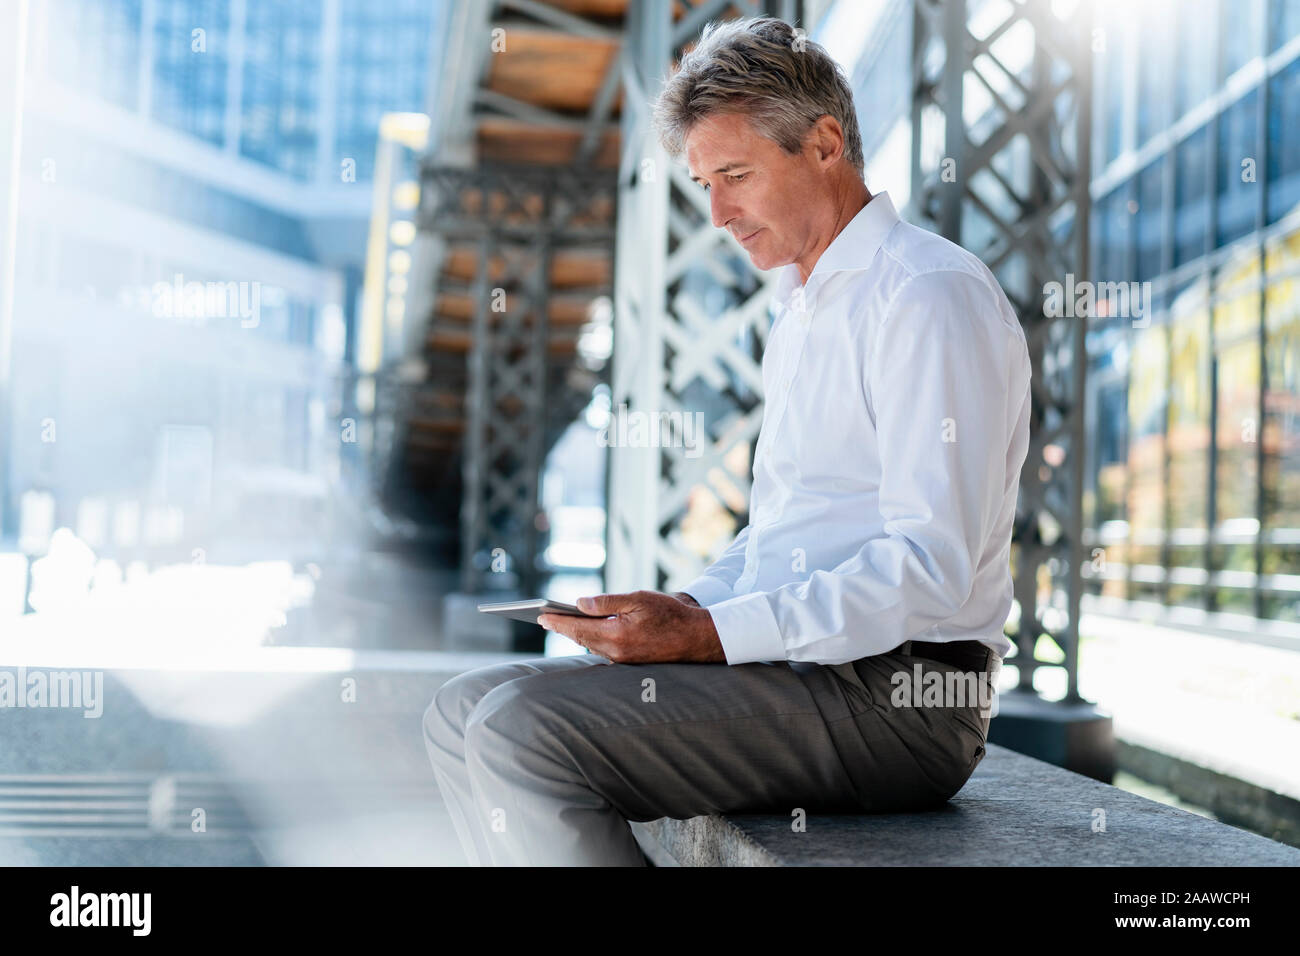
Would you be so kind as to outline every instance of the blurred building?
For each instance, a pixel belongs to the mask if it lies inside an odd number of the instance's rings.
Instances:
[[[383,113],[427,111],[447,9],[436,0],[32,0],[22,48],[21,143],[8,447],[0,450],[5,530],[19,529],[23,551],[39,554],[53,529],[68,525],[100,553],[121,559],[183,556],[225,546],[233,559],[258,554],[257,546],[238,552],[234,541],[301,540],[320,530],[321,511],[356,444],[356,426],[345,398],[354,374],[377,138]]]
[[[1089,278],[1099,295],[1089,337],[1088,461],[1084,503],[1092,560],[1083,568],[1089,591],[1111,609],[1142,610],[1136,601],[1165,606],[1192,623],[1207,611],[1246,615],[1212,622],[1252,631],[1256,617],[1300,623],[1300,175],[1300,0],[1095,0],[1093,35],[1078,38],[1094,51],[1091,277],[1061,277],[1063,285]],[[910,193],[912,0],[839,0],[815,36],[832,50],[852,80],[866,149],[868,185],[904,203]],[[969,0],[970,19],[1000,21],[1007,0]]]
[[[1142,4],[1139,17],[1109,16],[1096,62],[1094,156],[1094,272],[1097,278],[1151,282],[1151,322],[1103,321],[1094,332],[1091,522],[1111,564],[1096,585],[1106,595],[1300,621],[1300,424],[1295,420],[1300,391],[1300,309],[1295,278],[1300,265],[1300,6],[1296,0],[1192,1]]]

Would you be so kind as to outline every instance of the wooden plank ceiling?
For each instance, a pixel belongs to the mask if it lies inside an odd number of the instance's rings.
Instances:
[[[619,122],[624,105],[619,62],[629,0],[501,0],[493,3],[488,29],[504,29],[505,49],[488,55],[468,115],[477,163],[616,170],[620,157]],[[430,378],[417,398],[407,443],[416,468],[420,460],[441,468],[458,448],[464,428],[465,358],[470,349],[474,302],[471,291],[480,256],[474,243],[449,240],[437,283],[438,292],[424,342]],[[557,248],[553,253],[547,353],[557,374],[575,362],[578,334],[594,297],[612,294],[612,245]],[[461,209],[472,216],[483,211],[484,196],[471,191],[461,197]],[[506,262],[498,255],[488,266],[493,281],[506,274]],[[673,19],[680,20],[695,4],[673,0]],[[609,202],[595,212],[612,226],[616,209]],[[452,37],[451,43],[484,42],[478,38]],[[507,202],[502,195],[487,195],[490,205]]]
[[[571,31],[526,15],[530,9],[507,3],[497,4],[490,27],[503,29],[504,49],[490,54],[481,87],[487,94],[473,113],[478,160],[543,165],[561,165],[577,162],[586,123],[619,53],[628,0],[544,0],[539,4],[582,19],[594,28],[591,33]],[[587,161],[600,169],[617,166],[619,141],[617,125],[622,106],[621,88],[613,96],[604,126]],[[553,114],[556,121],[548,123],[540,112],[530,119],[495,107],[494,95]]]

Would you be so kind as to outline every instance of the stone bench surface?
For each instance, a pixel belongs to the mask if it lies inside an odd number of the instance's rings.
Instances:
[[[663,819],[637,825],[642,840],[652,840],[677,865],[802,866],[816,865],[923,866],[1212,866],[1239,865],[1300,866],[1300,850],[1192,813],[1151,800],[990,743],[986,756],[962,790],[945,807],[927,812],[851,815],[808,815],[804,832],[794,832],[789,816],[758,814],[698,817],[688,820]],[[1093,832],[1098,809],[1104,811],[1105,832]]]

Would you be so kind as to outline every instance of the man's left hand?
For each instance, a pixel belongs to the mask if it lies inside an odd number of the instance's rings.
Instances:
[[[648,663],[683,662],[726,663],[726,658],[711,616],[707,609],[691,606],[672,596],[656,591],[642,590],[623,594],[605,594],[577,600],[578,607],[585,612],[602,616],[596,619],[553,613],[540,615],[537,622],[547,629],[566,636],[595,653],[615,663]]]

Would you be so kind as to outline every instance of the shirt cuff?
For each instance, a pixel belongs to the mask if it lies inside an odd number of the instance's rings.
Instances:
[[[715,625],[728,665],[750,662],[783,661],[787,659],[785,646],[774,614],[764,592],[752,592],[712,605],[708,609]]]
[[[694,598],[702,608],[735,597],[733,589],[716,576],[705,574],[695,580],[685,587],[678,589]]]

